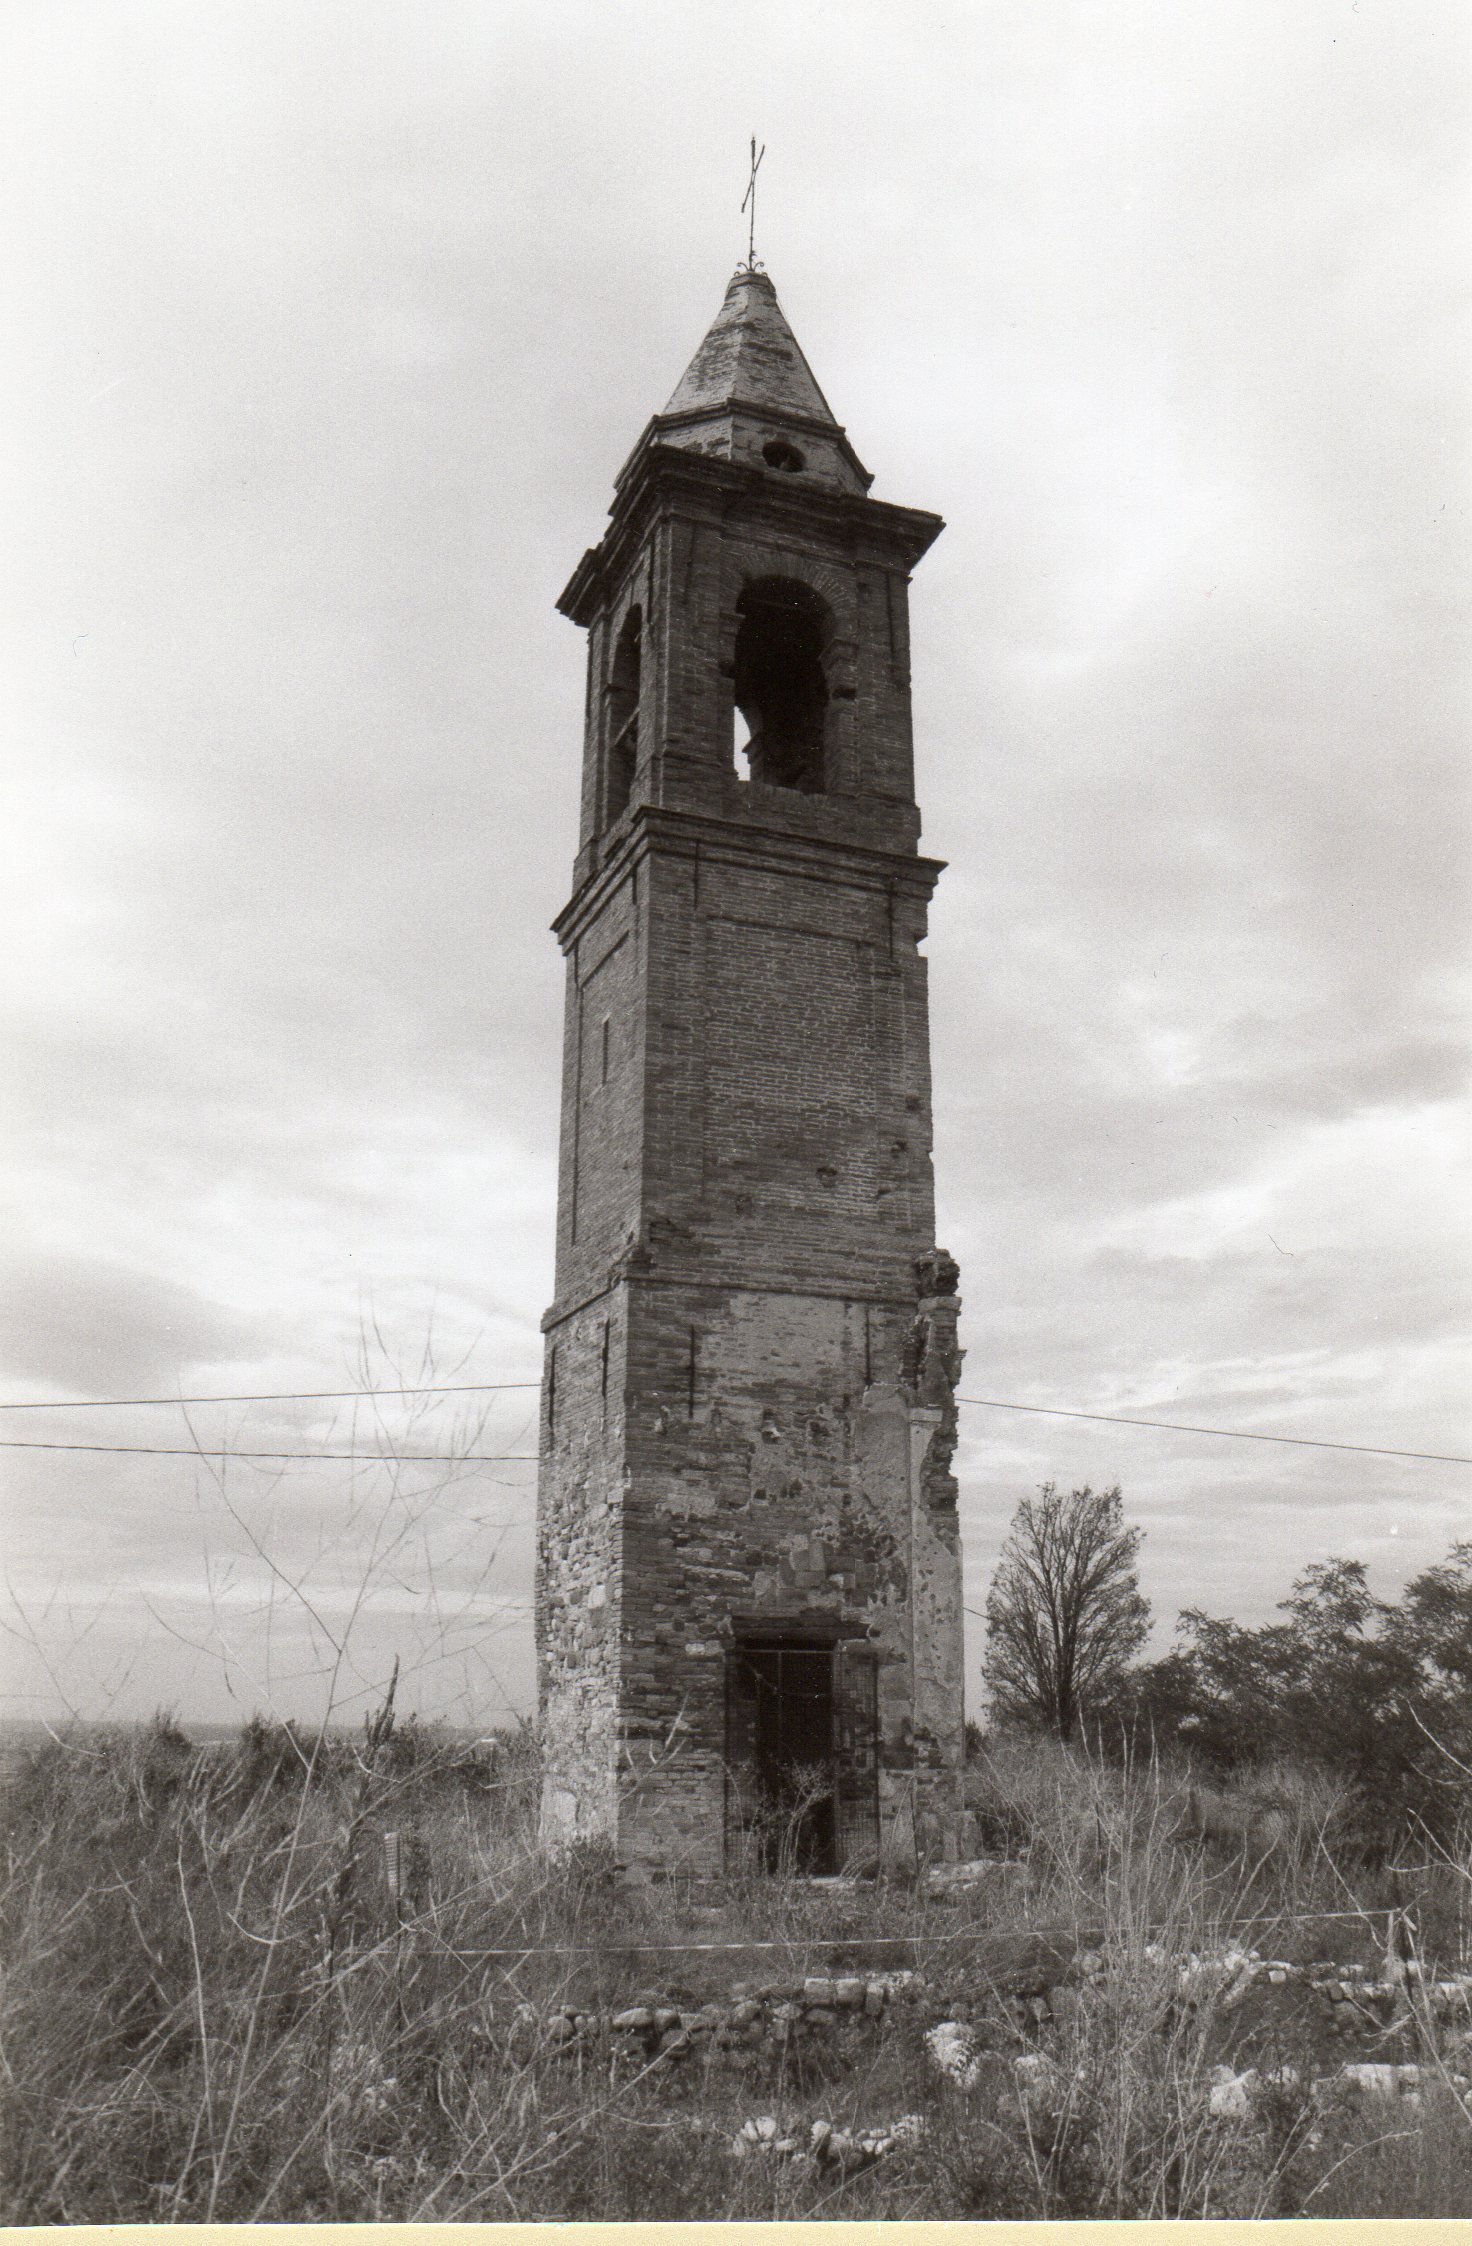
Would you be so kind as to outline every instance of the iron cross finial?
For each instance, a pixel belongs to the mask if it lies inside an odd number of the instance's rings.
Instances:
[[[765,152],[765,143],[759,152],[754,134],[750,143],[750,174],[747,188],[741,207],[743,212],[749,211],[749,235],[747,268],[752,271],[759,270],[754,251],[757,173]]]

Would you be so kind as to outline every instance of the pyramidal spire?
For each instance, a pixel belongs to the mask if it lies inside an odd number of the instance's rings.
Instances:
[[[721,308],[664,411],[667,415],[736,403],[807,415],[838,426],[780,307],[774,284],[765,272],[743,267],[732,277]]]
[[[652,431],[656,442],[739,461],[778,474],[802,474],[830,488],[863,493],[872,481],[834,416],[783,313],[771,278],[763,271],[744,265],[733,275],[720,310]]]

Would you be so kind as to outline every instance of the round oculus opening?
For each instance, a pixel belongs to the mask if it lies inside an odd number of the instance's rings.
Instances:
[[[802,471],[805,465],[804,456],[793,444],[781,439],[772,439],[762,447],[762,457],[770,467],[789,473],[797,473]]]

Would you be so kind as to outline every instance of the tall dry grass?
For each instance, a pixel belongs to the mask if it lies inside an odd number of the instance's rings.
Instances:
[[[1209,2086],[1234,2033],[1218,2002],[1181,2002],[1181,1962],[1246,1944],[1288,1958],[1316,1955],[1332,1923],[1339,1953],[1379,1954],[1390,1907],[1409,1883],[1335,1855],[1335,1800],[1305,1774],[1278,1773],[1277,1796],[1295,1807],[1267,1861],[1178,1839],[1183,1778],[1153,1767],[1122,1771],[1033,1743],[996,1746],[982,1771],[983,1812],[1011,1834],[1015,1868],[952,1901],[902,1885],[825,1889],[785,1876],[628,1889],[596,1848],[549,1860],[535,1841],[535,1750],[525,1736],[474,1749],[397,1720],[388,1699],[353,1738],[250,1725],[232,1747],[198,1750],[165,1720],[139,1732],[81,1732],[25,1759],[8,1784],[4,2074],[7,2219],[19,2223],[687,2217],[1452,2214],[1472,2212],[1472,2131],[1429,2014],[1407,2026],[1426,2062],[1423,2104],[1388,2115],[1319,2106],[1308,2092],[1316,2055],[1285,2037],[1244,2117],[1212,2117]],[[729,2051],[654,2066],[592,2033],[570,2048],[555,2007],[593,2012],[664,1990],[693,2002],[743,1976],[780,1979],[901,1933],[920,1971],[880,2037],[845,2057],[815,2041],[743,2069]],[[836,2177],[806,2162],[732,2156],[742,2119],[765,2110],[801,2132],[816,2115],[857,2124],[919,2113],[926,2139],[864,2172]],[[1046,2029],[1019,2015],[1016,1991],[1031,1946],[1067,1959],[1084,1939],[1102,1960]],[[970,2021],[981,2052],[970,2088],[937,2076],[923,2038],[942,2013]],[[1448,1855],[1448,1894],[1467,1876]],[[687,1952],[690,1941],[746,1947]]]

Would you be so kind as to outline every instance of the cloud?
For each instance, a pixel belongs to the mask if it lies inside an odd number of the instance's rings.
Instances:
[[[7,1259],[6,1292],[0,1299],[0,1352],[19,1378],[64,1392],[84,1387],[105,1395],[167,1393],[172,1385],[201,1366],[246,1359],[262,1350],[269,1337],[265,1325],[154,1273],[48,1254],[33,1260]]]

